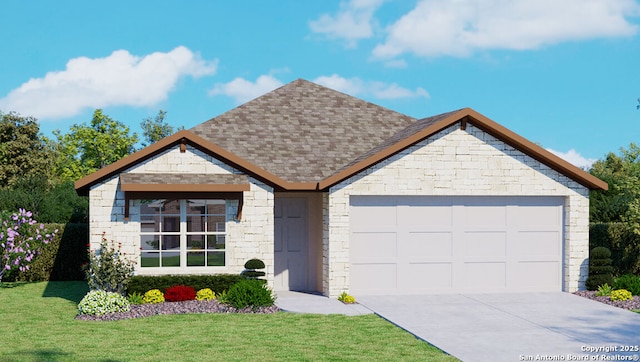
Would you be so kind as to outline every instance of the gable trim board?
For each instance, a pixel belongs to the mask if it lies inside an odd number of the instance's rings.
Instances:
[[[301,232],[309,235],[304,248],[309,270],[305,270],[305,288],[333,297],[351,288],[352,203],[362,197],[407,197],[419,200],[447,197],[453,200],[467,200],[471,197],[506,200],[529,198],[560,200],[562,217],[559,268],[557,279],[562,290],[573,291],[584,286],[588,253],[588,194],[590,189],[607,189],[607,184],[468,108],[417,120],[305,81],[298,80],[189,130],[183,130],[75,182],[77,193],[90,196],[90,228],[92,248],[98,246],[103,230],[122,243],[128,255],[139,256],[140,232],[139,206],[135,198],[141,195],[201,197],[213,196],[239,200],[237,208],[226,212],[237,216],[226,221],[226,267],[172,270],[171,273],[239,273],[248,258],[261,258],[267,266],[267,281],[273,286],[274,278],[275,230],[274,207],[283,203],[279,199],[294,198],[308,205],[307,231],[293,230],[291,235]],[[334,135],[331,122],[347,122],[355,137]],[[385,118],[393,119],[388,129],[367,128],[369,118],[380,124]],[[347,147],[350,158],[320,160],[318,156],[340,155],[340,147]],[[361,142],[363,135],[378,140],[372,144],[345,145],[339,142]],[[247,132],[260,128],[259,136],[240,133],[228,139],[230,132]],[[164,272],[137,267],[136,274],[150,274]],[[207,131],[207,127],[216,127],[218,120],[229,129]],[[312,155],[311,165],[304,165],[306,155]],[[278,273],[287,264],[278,259]],[[285,172],[288,162],[293,162],[291,172]],[[412,291],[400,288],[394,292],[403,293]],[[251,142],[263,142],[258,148]],[[283,225],[297,225],[294,221]]]
[[[466,108],[456,112],[410,136],[399,141],[319,182],[289,182],[241,158],[198,136],[187,130],[182,130],[175,134],[155,143],[148,147],[111,164],[77,181],[74,186],[78,192],[84,195],[92,185],[132,165],[150,158],[167,149],[178,144],[187,143],[254,177],[260,179],[274,187],[286,191],[313,191],[318,190],[325,191],[330,187],[351,176],[386,159],[428,137],[456,123],[472,124],[515,148],[520,150],[525,154],[574,179],[583,185],[592,189],[608,189],[608,185],[603,181],[566,161],[537,145],[512,132],[469,108]]]

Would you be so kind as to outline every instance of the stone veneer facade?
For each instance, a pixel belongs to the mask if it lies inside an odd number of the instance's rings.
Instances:
[[[236,206],[227,202],[226,245],[226,267],[193,268],[141,268],[136,263],[136,275],[175,274],[187,273],[192,274],[228,273],[237,274],[244,270],[244,263],[251,258],[263,259],[267,267],[266,272],[269,283],[273,282],[273,248],[274,232],[273,205],[274,201],[272,188],[257,180],[249,177],[250,191],[243,192],[244,200],[241,221],[234,220]],[[103,231],[108,240],[113,240],[121,243],[123,252],[132,260],[138,262],[140,257],[140,214],[139,201],[131,200],[129,221],[124,221],[124,192],[120,190],[118,175],[93,186],[90,191],[90,236],[91,250],[98,249]],[[179,145],[123,172],[136,173],[195,173],[226,174],[239,172],[216,159],[190,146],[186,147],[186,152],[180,153]]]
[[[328,195],[323,198],[324,219],[323,252],[323,294],[334,297],[349,289],[349,246],[350,240],[349,219],[350,195],[400,195],[478,196],[563,196],[565,201],[564,208],[564,246],[563,290],[571,292],[583,288],[587,275],[589,189],[471,125],[464,130],[457,124],[439,132],[378,164],[331,187]]]
[[[563,289],[570,292],[583,288],[587,276],[588,240],[588,188],[576,182],[471,125],[462,131],[458,125],[448,128],[389,158],[335,185],[322,195],[323,212],[322,239],[322,293],[332,298],[349,289],[349,199],[351,195],[527,196],[563,196],[565,200],[564,211],[564,261]],[[273,188],[249,176],[250,191],[244,193],[244,203],[241,222],[228,218],[226,228],[226,266],[205,268],[169,268],[161,269],[136,267],[136,274],[223,273],[240,273],[247,259],[260,257],[267,266],[267,278],[269,285],[273,285],[274,271],[274,197]],[[123,252],[133,260],[138,262],[140,250],[139,201],[132,201],[129,221],[124,220],[124,192],[120,191],[118,175],[92,186],[90,193],[90,238],[92,251],[98,248],[102,234],[106,232],[106,237],[122,243]],[[218,174],[241,173],[216,159],[190,146],[182,154],[177,146],[125,171],[133,173],[205,173]],[[228,215],[234,214],[234,210],[228,206]]]

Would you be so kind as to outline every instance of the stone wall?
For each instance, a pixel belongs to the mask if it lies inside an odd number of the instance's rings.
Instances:
[[[349,199],[351,195],[385,195],[520,196],[565,196],[564,275],[564,291],[573,291],[583,288],[587,276],[588,240],[588,189],[583,186],[488,134],[471,125],[464,130],[455,125],[440,132],[356,175],[332,187],[324,203],[325,213],[325,230],[323,240],[323,294],[334,297],[349,288]]]
[[[193,268],[142,268],[136,265],[136,274],[147,275],[171,273],[180,274],[241,273],[245,262],[252,258],[261,258],[267,266],[267,279],[271,286],[273,281],[273,189],[261,182],[250,177],[250,191],[244,192],[244,202],[241,221],[228,218],[226,228],[226,267]],[[120,190],[118,175],[93,186],[90,191],[90,238],[92,250],[98,249],[103,232],[108,239],[121,243],[123,252],[132,260],[139,261],[140,253],[140,214],[139,201],[131,200],[129,221],[124,221],[124,192]],[[185,153],[181,153],[177,146],[123,172],[140,173],[195,173],[226,174],[239,172],[216,159],[188,145]],[[235,210],[228,210],[236,204],[227,202],[228,214],[235,215]]]

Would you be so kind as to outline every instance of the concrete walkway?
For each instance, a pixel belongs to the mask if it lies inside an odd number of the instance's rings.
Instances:
[[[640,353],[640,314],[617,308],[567,293],[519,294],[426,295],[412,296],[355,296],[360,303],[391,322],[446,352],[464,361],[494,361],[585,360],[600,361],[607,360],[604,355],[611,357],[622,356],[636,360]]]
[[[277,291],[276,305],[284,311],[298,313],[323,314],[341,314],[350,316],[367,314],[371,314],[374,312],[359,304],[344,304],[336,299],[330,298],[320,295],[289,291]]]

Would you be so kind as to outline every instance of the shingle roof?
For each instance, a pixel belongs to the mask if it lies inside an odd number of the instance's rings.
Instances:
[[[188,130],[182,130],[77,181],[75,185],[78,194],[87,195],[92,186],[128,169],[133,165],[145,161],[178,144],[189,144],[250,175],[280,190],[325,190],[457,122],[463,127],[470,123],[537,160],[592,189],[607,189],[607,184],[469,108],[458,110],[419,120],[307,81],[299,79]],[[207,179],[207,175],[166,174],[162,176],[144,175],[132,176],[124,174],[124,185],[134,191],[150,191],[155,188],[160,191],[183,190],[185,185],[197,185],[200,191],[223,192],[242,191],[248,188],[248,181],[232,175],[227,179]]]
[[[193,133],[252,163],[261,168],[290,182],[318,182],[328,177],[416,122],[414,118],[304,80],[299,79],[210,120],[191,129]]]

